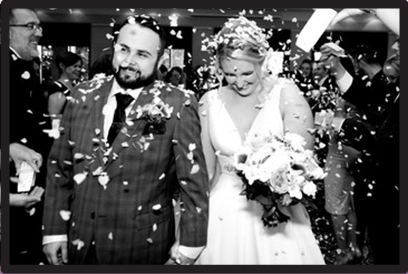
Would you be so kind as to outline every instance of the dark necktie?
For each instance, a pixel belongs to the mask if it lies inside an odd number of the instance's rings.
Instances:
[[[112,146],[113,143],[118,134],[122,128],[126,118],[125,110],[134,99],[133,97],[127,94],[124,94],[118,93],[116,94],[115,94],[117,102],[117,106],[114,115],[113,122],[109,130],[108,137],[108,143]]]

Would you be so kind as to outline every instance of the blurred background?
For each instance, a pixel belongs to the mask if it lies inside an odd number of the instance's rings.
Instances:
[[[256,21],[258,25],[272,31],[272,37],[269,42],[275,51],[283,52],[286,70],[290,71],[297,67],[304,58],[314,60],[316,50],[324,43],[328,41],[341,41],[340,45],[345,49],[359,44],[363,44],[374,47],[377,52],[385,58],[390,55],[388,51],[396,38],[377,18],[368,15],[358,21],[347,19],[326,31],[311,52],[307,53],[296,47],[295,43],[297,36],[314,11],[312,8],[245,9],[218,9],[214,8],[204,9],[149,9],[145,8],[135,9],[116,8],[84,9],[46,8],[44,9],[35,9],[43,26],[43,36],[40,41],[41,63],[41,77],[43,81],[57,77],[58,72],[52,60],[59,53],[67,50],[81,55],[84,61],[82,78],[87,79],[91,65],[103,55],[111,53],[112,39],[115,28],[128,16],[134,14],[147,14],[155,17],[166,30],[168,41],[165,66],[169,68],[177,66],[183,68],[187,66],[195,69],[209,64],[210,60],[209,55],[202,47],[202,40],[216,33],[228,19],[242,14],[252,20]]]

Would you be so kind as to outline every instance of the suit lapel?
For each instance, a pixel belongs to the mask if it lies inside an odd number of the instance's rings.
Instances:
[[[113,84],[113,77],[111,80],[99,88],[99,92],[96,92],[94,97],[88,99],[92,100],[94,101],[89,102],[92,106],[93,110],[91,115],[93,116],[91,121],[94,121],[94,128],[92,134],[92,139],[99,140],[99,145],[98,149],[94,152],[96,159],[93,164],[91,171],[95,170],[99,167],[103,167],[104,163],[103,158],[107,156],[104,155],[107,149],[106,144],[102,140],[104,137],[104,122],[103,107],[106,105],[108,98],[110,92]]]

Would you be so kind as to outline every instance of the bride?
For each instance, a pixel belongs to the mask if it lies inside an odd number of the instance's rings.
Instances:
[[[244,17],[228,20],[217,35],[213,44],[217,68],[227,84],[204,95],[201,100],[202,141],[211,183],[208,237],[207,245],[196,263],[205,265],[210,264],[324,264],[323,257],[311,230],[310,220],[307,212],[302,204],[286,207],[281,210],[290,217],[289,221],[272,228],[265,227],[262,222],[262,206],[240,194],[243,189],[243,183],[234,171],[233,164],[233,156],[243,145],[246,139],[252,136],[270,133],[282,135],[287,131],[299,134],[304,137],[307,143],[306,148],[311,149],[313,145],[313,136],[306,131],[313,127],[312,114],[308,104],[295,85],[287,80],[269,76],[265,68],[266,58],[269,46],[261,28]]]

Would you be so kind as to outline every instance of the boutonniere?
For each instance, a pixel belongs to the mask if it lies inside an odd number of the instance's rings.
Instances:
[[[170,119],[171,115],[173,111],[173,107],[171,107],[163,102],[159,97],[155,96],[151,102],[146,104],[143,106],[137,106],[136,113],[137,114],[136,118],[145,120],[147,123],[144,129],[143,134],[151,134],[149,133],[158,134],[164,134],[166,130],[165,124],[168,119]]]

